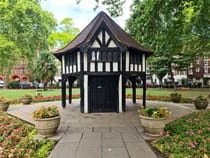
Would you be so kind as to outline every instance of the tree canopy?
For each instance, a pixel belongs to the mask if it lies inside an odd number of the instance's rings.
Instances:
[[[64,18],[60,23],[55,32],[51,33],[49,37],[48,38],[48,42],[50,46],[50,48],[54,48],[59,47],[59,48],[63,47],[68,43],[73,40],[75,36],[79,33],[79,29],[75,27],[74,26],[72,18]]]
[[[6,43],[2,40],[7,40],[7,43],[13,43],[13,49],[8,50],[6,46],[3,52],[5,52],[3,56],[0,57],[4,59],[4,63],[7,64],[7,55],[12,56],[16,56],[17,53],[25,58],[30,58],[37,54],[36,52],[43,49],[47,49],[48,47],[47,39],[52,30],[54,30],[56,26],[56,21],[52,14],[42,9],[40,5],[38,0],[29,0],[31,1],[25,0],[0,0],[0,36],[2,37],[0,43]]]
[[[173,79],[172,66],[174,69],[181,70],[186,69],[189,64],[196,58],[205,54],[203,53],[209,51],[210,42],[209,41],[210,37],[209,32],[209,18],[210,12],[209,5],[210,7],[209,1],[201,0],[172,0],[168,1],[146,0],[141,1],[139,0],[135,0],[131,8],[132,12],[131,16],[128,20],[126,24],[126,28],[129,34],[134,38],[140,43],[145,46],[155,50],[154,58],[156,56],[155,63],[159,64],[163,68],[167,68],[173,83]]]

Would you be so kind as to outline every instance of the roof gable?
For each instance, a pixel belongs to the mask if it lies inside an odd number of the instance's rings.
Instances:
[[[75,39],[68,44],[63,48],[54,53],[55,56],[59,56],[61,54],[72,51],[76,49],[81,49],[79,48],[83,47],[89,43],[96,33],[100,26],[104,23],[105,23],[108,28],[113,35],[117,42],[128,48],[133,48],[137,50],[142,51],[150,55],[154,52],[144,47],[139,44],[133,39],[116,23],[105,13],[104,12],[100,12],[81,32],[75,37]]]

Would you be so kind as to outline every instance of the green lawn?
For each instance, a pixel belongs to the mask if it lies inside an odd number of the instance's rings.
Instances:
[[[27,90],[23,89],[15,90],[10,89],[8,90],[0,89],[0,97],[3,96],[5,96],[10,99],[16,99],[20,98],[23,94],[29,93],[35,96],[37,91],[34,89]],[[184,98],[185,97],[195,97],[199,95],[206,96],[209,94],[210,94],[210,88],[193,88],[195,89],[187,90],[177,90],[177,92],[182,94]],[[148,88],[147,93],[147,95],[154,96],[168,96],[168,94],[174,92],[174,90],[172,89],[165,89],[161,90],[158,88]],[[59,89],[55,89],[51,90],[49,89],[48,91],[44,91],[40,92],[42,93],[41,95],[46,97],[47,96],[61,95],[61,90]],[[73,89],[73,94],[80,94],[80,93],[79,89]],[[143,89],[139,88],[137,90],[137,95],[142,95],[142,90]],[[130,88],[129,87],[126,91],[127,94],[132,94],[132,89]],[[68,94],[68,89],[67,92],[66,94]]]

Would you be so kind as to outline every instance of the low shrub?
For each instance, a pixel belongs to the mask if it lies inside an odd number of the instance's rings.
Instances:
[[[11,81],[8,86],[8,88],[12,89],[16,89],[20,88],[20,82],[18,81]]]
[[[157,140],[152,142],[152,146],[156,148],[162,153],[170,157],[190,157],[203,158],[205,154],[207,158],[209,155],[210,157],[210,109],[206,110],[205,110],[189,114],[167,125],[164,130],[165,136]]]
[[[0,118],[0,145],[2,148],[2,150],[0,150],[0,157],[3,158],[7,158],[14,157],[18,158],[29,157],[36,157],[37,152],[38,153],[40,153],[40,149],[44,155],[42,156],[39,154],[39,158],[43,158],[47,157],[47,155],[52,148],[53,147],[52,142],[49,146],[49,141],[45,140],[46,139],[38,140],[34,140],[34,136],[37,132],[32,125],[30,125],[16,118],[10,116],[5,113],[1,113]],[[47,144],[47,148],[45,147]]]

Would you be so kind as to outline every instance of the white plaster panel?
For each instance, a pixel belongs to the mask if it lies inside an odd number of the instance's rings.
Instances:
[[[66,73],[69,73],[69,66],[66,66]]]
[[[139,70],[141,73],[141,65],[139,65]]]
[[[143,54],[142,57],[142,67],[144,73],[145,71],[145,54]]]
[[[77,52],[77,60],[78,72],[80,72],[80,52]]]
[[[76,72],[76,65],[73,65],[73,72]]]
[[[119,78],[119,86],[118,84],[119,88],[119,92],[118,90],[119,96],[119,112],[122,112],[122,75],[120,75]]]
[[[129,57],[129,51],[127,51],[126,54],[126,71],[129,71],[129,59],[130,55]]]
[[[106,62],[105,68],[106,66],[106,72],[110,72],[110,62]]]
[[[103,70],[103,63],[102,62],[98,62],[98,72],[102,72]]]
[[[113,40],[111,40],[108,47],[110,48],[117,47]]]
[[[135,71],[137,71],[137,67],[138,68],[136,63],[135,66]]]
[[[96,63],[92,62],[90,64],[90,70],[91,72],[95,72],[95,64]]]
[[[133,64],[130,64],[130,71],[133,71]]]
[[[113,62],[113,71],[118,71],[118,63],[117,62]]]
[[[84,113],[88,113],[88,75],[84,75]]]
[[[85,51],[84,56],[84,71],[87,71],[87,53]]]
[[[72,67],[72,65],[70,65],[70,73],[72,73],[73,72]]]
[[[98,36],[98,37],[102,44],[102,31],[101,31]]]
[[[105,31],[105,43],[107,44],[108,41],[110,37],[108,33]]]
[[[94,48],[100,48],[100,47],[99,43],[95,40],[92,45],[91,47]]]
[[[65,74],[65,58],[63,54],[62,59],[62,66],[63,74]]]

